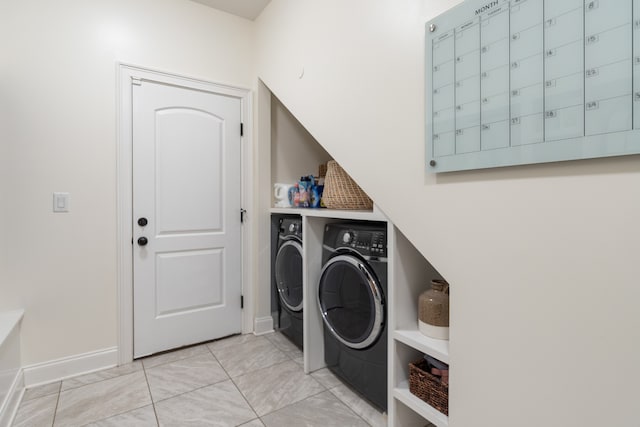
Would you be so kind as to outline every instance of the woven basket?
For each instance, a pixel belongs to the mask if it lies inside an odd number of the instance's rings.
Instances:
[[[328,162],[324,190],[322,198],[325,206],[331,209],[371,210],[373,207],[373,202],[367,195],[344,170],[336,161],[332,160]]]
[[[323,178],[326,176],[327,170],[327,164],[325,163],[323,163],[319,165],[319,169],[318,176],[322,178]]]
[[[423,359],[409,364],[409,388],[410,392],[436,409],[446,415],[448,415],[448,384],[442,384],[441,379],[424,370],[428,369],[428,363]]]

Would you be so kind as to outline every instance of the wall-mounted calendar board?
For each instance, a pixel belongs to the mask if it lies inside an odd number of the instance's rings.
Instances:
[[[426,24],[426,119],[427,171],[442,172],[640,153],[640,0],[468,0]]]

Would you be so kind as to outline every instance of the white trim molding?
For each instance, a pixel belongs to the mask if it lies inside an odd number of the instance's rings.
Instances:
[[[242,276],[244,303],[242,318],[242,333],[253,332],[254,304],[254,289],[250,285],[253,274],[253,266],[251,248],[253,223],[256,217],[252,198],[253,166],[252,98],[250,89],[221,84],[131,65],[118,63],[117,68],[118,83],[117,89],[117,259],[118,301],[118,364],[125,364],[133,361],[133,284],[132,213],[132,86],[136,81],[145,80],[196,89],[237,98],[241,101],[241,117],[244,133],[242,137],[242,208],[247,211],[242,229]]]
[[[24,377],[24,383],[26,387],[30,387],[48,383],[60,380],[113,367],[118,364],[118,352],[116,347],[113,347],[104,349],[66,357],[54,360],[23,367]]]
[[[254,331],[255,335],[261,335],[275,331],[274,330],[274,324],[273,319],[270,315],[265,317],[261,317],[255,319]]]
[[[21,366],[21,354],[20,350],[21,344],[20,339],[21,325],[24,315],[24,310],[20,309],[0,313],[0,426],[9,426],[13,421],[24,392],[24,378]]]
[[[11,426],[15,417],[25,389],[23,371],[21,368],[17,373],[0,409],[0,426]]]

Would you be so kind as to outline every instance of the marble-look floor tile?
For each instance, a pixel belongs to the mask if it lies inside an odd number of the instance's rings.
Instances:
[[[279,332],[277,332],[262,335],[273,343],[276,347],[282,351],[286,352],[293,351],[299,351],[300,349],[284,335]]]
[[[138,361],[134,361],[134,362],[124,365],[87,374],[63,380],[62,383],[61,391],[63,391],[98,382],[103,380],[133,373],[142,370],[142,363]]]
[[[361,427],[368,427],[368,424],[336,398],[334,395],[326,391],[266,415],[262,419],[267,427],[278,427],[282,426],[293,427],[315,427],[338,426]]]
[[[210,353],[206,344],[202,344],[194,346],[187,347],[169,352],[147,357],[142,359],[141,360],[145,368],[150,368],[164,364],[169,363],[203,354]]]
[[[259,339],[259,337],[251,333],[247,334],[243,334],[235,335],[208,343],[207,345],[211,352],[215,352],[226,348],[253,341],[254,340]]]
[[[253,420],[239,426],[240,427],[265,427],[264,423],[259,419],[257,418]]]
[[[187,392],[228,379],[228,376],[211,353],[207,351],[207,353],[196,356],[157,366],[146,370],[148,381],[154,403],[186,392]]]
[[[387,417],[386,413],[382,413],[347,386],[342,384],[330,389],[333,394],[348,407],[373,427],[387,427]]]
[[[305,375],[301,367],[291,360],[235,378],[234,381],[256,412],[261,416],[326,390],[323,386],[310,376]]]
[[[304,366],[304,357],[303,352],[298,349],[295,350],[286,352],[285,354],[292,360],[296,363],[301,366]]]
[[[61,385],[61,381],[56,381],[56,382],[39,386],[33,387],[26,389],[22,399],[23,402],[37,398],[47,396],[53,394],[57,394],[60,390]]]
[[[303,353],[297,349],[282,352],[287,344],[272,336],[249,335],[241,335],[148,358],[134,364],[93,373],[27,390],[13,424],[18,427],[60,426],[88,425],[94,427],[147,427],[158,426],[145,373],[155,385],[156,394],[170,396],[163,400],[156,400],[156,407],[163,407],[170,413],[164,425],[190,425],[187,416],[177,419],[172,413],[182,413],[180,407],[207,402],[195,412],[219,409],[225,412],[229,426],[259,427],[272,426],[275,420],[281,419],[281,426],[314,425],[316,418],[308,420],[298,415],[306,413],[308,407],[319,414],[330,410],[317,408],[334,405],[327,397],[326,388],[339,401],[371,425],[378,427],[386,426],[386,417],[340,381],[329,370],[323,369],[305,376],[302,369]],[[245,364],[244,369],[259,369],[234,378],[237,388],[212,353],[226,357],[228,362],[235,357],[237,366]],[[285,355],[285,361],[261,368],[261,362],[242,362],[245,353],[258,360],[270,351]],[[332,417],[325,426],[352,426],[338,417]],[[250,411],[238,421],[233,417],[244,408]],[[218,393],[221,388],[224,396],[211,398]],[[256,413],[264,418],[256,418]],[[341,413],[342,409],[333,412]]]
[[[54,417],[58,400],[58,393],[36,398],[21,402],[13,423],[13,427],[46,427],[44,426],[50,427],[53,425]]]
[[[337,377],[327,368],[322,368],[322,369],[312,372],[311,376],[315,379],[321,384],[328,389],[330,389],[338,386],[343,385],[343,382]]]
[[[120,376],[61,392],[57,409],[55,422],[55,426],[80,426],[149,405],[151,398],[143,370],[126,375]]]
[[[221,427],[236,426],[256,418],[255,413],[232,382],[228,380],[162,401],[156,404],[156,409],[160,426],[195,426],[217,426]]]
[[[85,427],[157,427],[157,422],[155,412],[152,405],[148,405],[134,410],[89,424]]]
[[[288,356],[278,349],[270,341],[263,337],[255,337],[257,338],[233,346],[212,350],[213,353],[223,367],[232,378],[260,369],[264,368],[289,360]]]

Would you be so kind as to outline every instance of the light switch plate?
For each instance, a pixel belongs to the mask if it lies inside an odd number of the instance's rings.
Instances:
[[[65,192],[53,192],[53,212],[58,212],[62,213],[69,212],[69,193]]]

